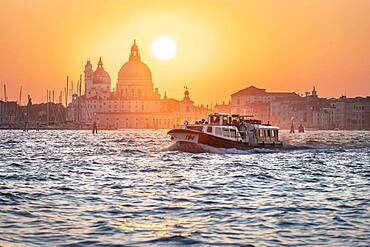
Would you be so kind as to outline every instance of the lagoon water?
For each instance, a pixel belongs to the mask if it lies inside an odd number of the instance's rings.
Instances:
[[[89,131],[0,131],[0,246],[14,245],[39,246],[171,246],[192,244],[197,246],[218,245],[222,246],[259,245],[292,245],[370,246],[370,132],[342,131],[309,131],[303,134],[290,134],[284,131],[281,135],[286,145],[282,150],[257,150],[247,151],[212,149],[204,153],[184,153],[175,150],[164,130],[122,130],[118,131],[102,131],[95,136]]]

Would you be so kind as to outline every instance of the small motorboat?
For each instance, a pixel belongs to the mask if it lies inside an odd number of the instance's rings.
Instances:
[[[198,145],[205,145],[217,148],[234,148],[244,150],[256,148],[275,148],[282,147],[283,143],[279,139],[279,128],[268,124],[262,124],[260,120],[251,119],[254,116],[248,115],[217,113],[213,113],[208,116],[208,121],[203,120],[194,124],[190,124],[186,121],[178,128],[174,128],[168,132],[172,140],[176,142],[180,147],[186,147],[183,149],[193,148]]]

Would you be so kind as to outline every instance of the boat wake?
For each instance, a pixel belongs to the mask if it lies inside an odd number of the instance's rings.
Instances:
[[[176,151],[192,153],[204,153],[225,154],[242,154],[263,153],[272,153],[281,152],[281,148],[268,149],[264,148],[256,148],[248,150],[242,150],[234,148],[218,148],[202,144],[191,144],[193,143],[185,144],[173,143],[173,144],[166,148],[161,151]]]
[[[162,149],[162,151],[176,151],[192,153],[203,153],[226,154],[247,154],[266,153],[289,152],[303,150],[309,150],[321,152],[330,152],[343,150],[347,149],[368,148],[370,149],[370,143],[352,144],[353,145],[343,144],[336,144],[324,142],[314,142],[308,141],[299,143],[297,142],[285,143],[283,147],[277,148],[255,148],[248,150],[242,150],[234,148],[217,148],[202,144],[191,144],[191,143],[184,145],[185,144],[174,143],[166,148]]]

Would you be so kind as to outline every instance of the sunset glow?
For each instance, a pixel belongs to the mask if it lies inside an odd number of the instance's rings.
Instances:
[[[154,56],[160,60],[164,61],[167,60],[172,59],[176,54],[177,47],[175,42],[172,38],[163,36],[154,40],[153,44],[152,45],[152,51]]]
[[[0,246],[271,246],[369,246],[370,97],[370,0],[83,0],[0,0]]]
[[[0,16],[0,28],[2,35],[0,42],[0,84],[7,83],[9,98],[18,98],[20,86],[23,86],[23,96],[30,94],[35,102],[45,101],[46,89],[59,91],[64,87],[67,74],[76,83],[88,58],[95,64],[102,55],[105,70],[112,76],[112,89],[116,82],[116,76],[121,65],[128,57],[127,51],[135,38],[140,45],[142,58],[152,70],[155,83],[162,95],[166,91],[169,96],[181,99],[185,83],[191,89],[192,97],[195,101],[204,104],[209,104],[228,100],[231,93],[252,85],[272,91],[292,91],[300,93],[310,90],[314,84],[322,97],[339,97],[342,93],[349,96],[366,95],[370,93],[369,59],[370,55],[370,17],[368,13],[370,2],[361,0],[357,1],[299,1],[206,1],[109,1],[109,4],[98,0],[84,1],[58,0],[53,1],[41,0],[31,1],[15,0],[2,0],[0,4],[2,12]],[[176,56],[165,63],[152,54],[152,42],[162,35],[171,36],[177,43]],[[208,93],[204,95],[203,88],[208,88]]]

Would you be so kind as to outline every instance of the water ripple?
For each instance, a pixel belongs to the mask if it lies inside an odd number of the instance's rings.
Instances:
[[[370,132],[360,131],[311,131],[293,135],[283,131],[281,136],[285,143],[283,150],[270,150],[258,149],[246,151],[208,148],[199,153],[185,153],[177,151],[175,146],[170,143],[165,131],[155,130],[124,130],[102,132],[94,136],[88,131],[0,131],[0,246],[14,245],[49,246],[90,246],[217,245],[224,246],[295,245],[370,246]]]

